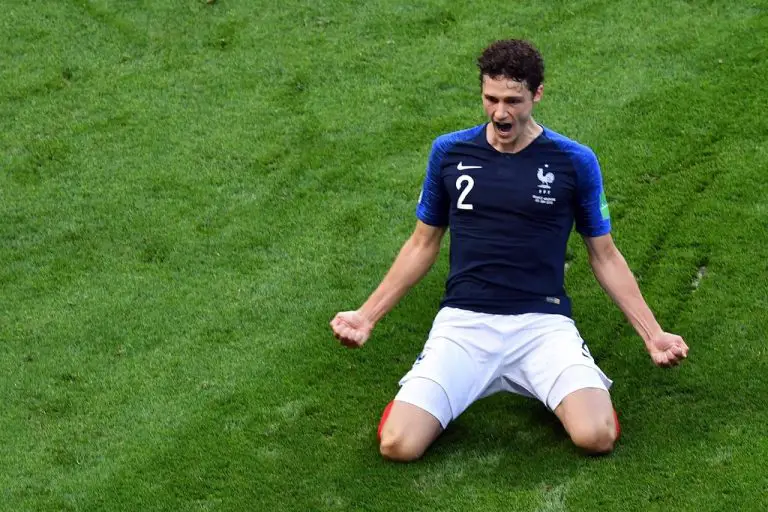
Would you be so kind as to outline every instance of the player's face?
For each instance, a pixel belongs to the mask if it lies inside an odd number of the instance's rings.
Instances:
[[[503,77],[494,78],[484,75],[482,89],[483,106],[493,127],[493,136],[500,145],[514,144],[525,130],[531,121],[531,115],[534,105],[540,101],[542,94],[543,86],[539,86],[535,94],[530,91],[525,83]]]

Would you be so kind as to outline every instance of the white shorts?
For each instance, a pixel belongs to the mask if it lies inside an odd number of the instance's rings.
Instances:
[[[594,362],[572,319],[556,314],[531,313],[516,315],[495,315],[443,307],[436,317],[424,348],[411,369],[400,381],[401,388],[395,399],[418,406],[436,417],[444,428],[476,400],[503,391],[536,398],[553,411],[565,396],[580,389],[593,388],[608,390],[613,383]]]

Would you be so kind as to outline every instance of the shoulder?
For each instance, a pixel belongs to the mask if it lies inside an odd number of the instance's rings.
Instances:
[[[481,124],[470,128],[443,134],[434,139],[432,145],[433,152],[437,151],[441,153],[447,152],[450,148],[459,143],[464,142],[469,142],[479,136],[483,131],[485,124]]]
[[[597,158],[594,152],[590,147],[554,131],[544,127],[544,133],[546,137],[562,151],[566,153],[572,160],[577,170],[590,172],[596,168],[598,164]]]

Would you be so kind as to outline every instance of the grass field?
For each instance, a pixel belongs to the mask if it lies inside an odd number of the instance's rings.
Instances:
[[[768,330],[768,1],[680,1],[486,2],[373,0],[235,1],[5,0],[0,18],[0,341],[0,509],[6,511],[164,510],[168,511],[237,510],[525,511],[768,510],[768,354],[765,347]],[[592,278],[579,237],[569,245],[568,287],[579,327],[600,365],[615,381],[613,396],[622,417],[623,435],[614,455],[595,459],[578,454],[554,418],[533,400],[497,395],[473,405],[417,464],[395,465],[378,456],[374,432],[381,410],[418,353],[437,309],[447,269],[447,249],[426,279],[379,325],[364,350],[350,352],[336,345],[327,324],[336,311],[356,308],[373,291],[415,223],[414,210],[431,141],[437,135],[483,122],[474,58],[487,43],[501,37],[526,37],[536,42],[547,62],[546,92],[536,120],[593,147],[601,161],[616,239],[664,328],[685,336],[692,352],[681,369],[654,369],[639,339]]]

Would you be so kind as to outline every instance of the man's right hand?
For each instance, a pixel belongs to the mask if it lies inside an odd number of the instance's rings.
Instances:
[[[373,328],[373,323],[357,311],[339,312],[330,323],[332,329],[335,337],[345,346],[349,348],[359,348],[366,342]]]

